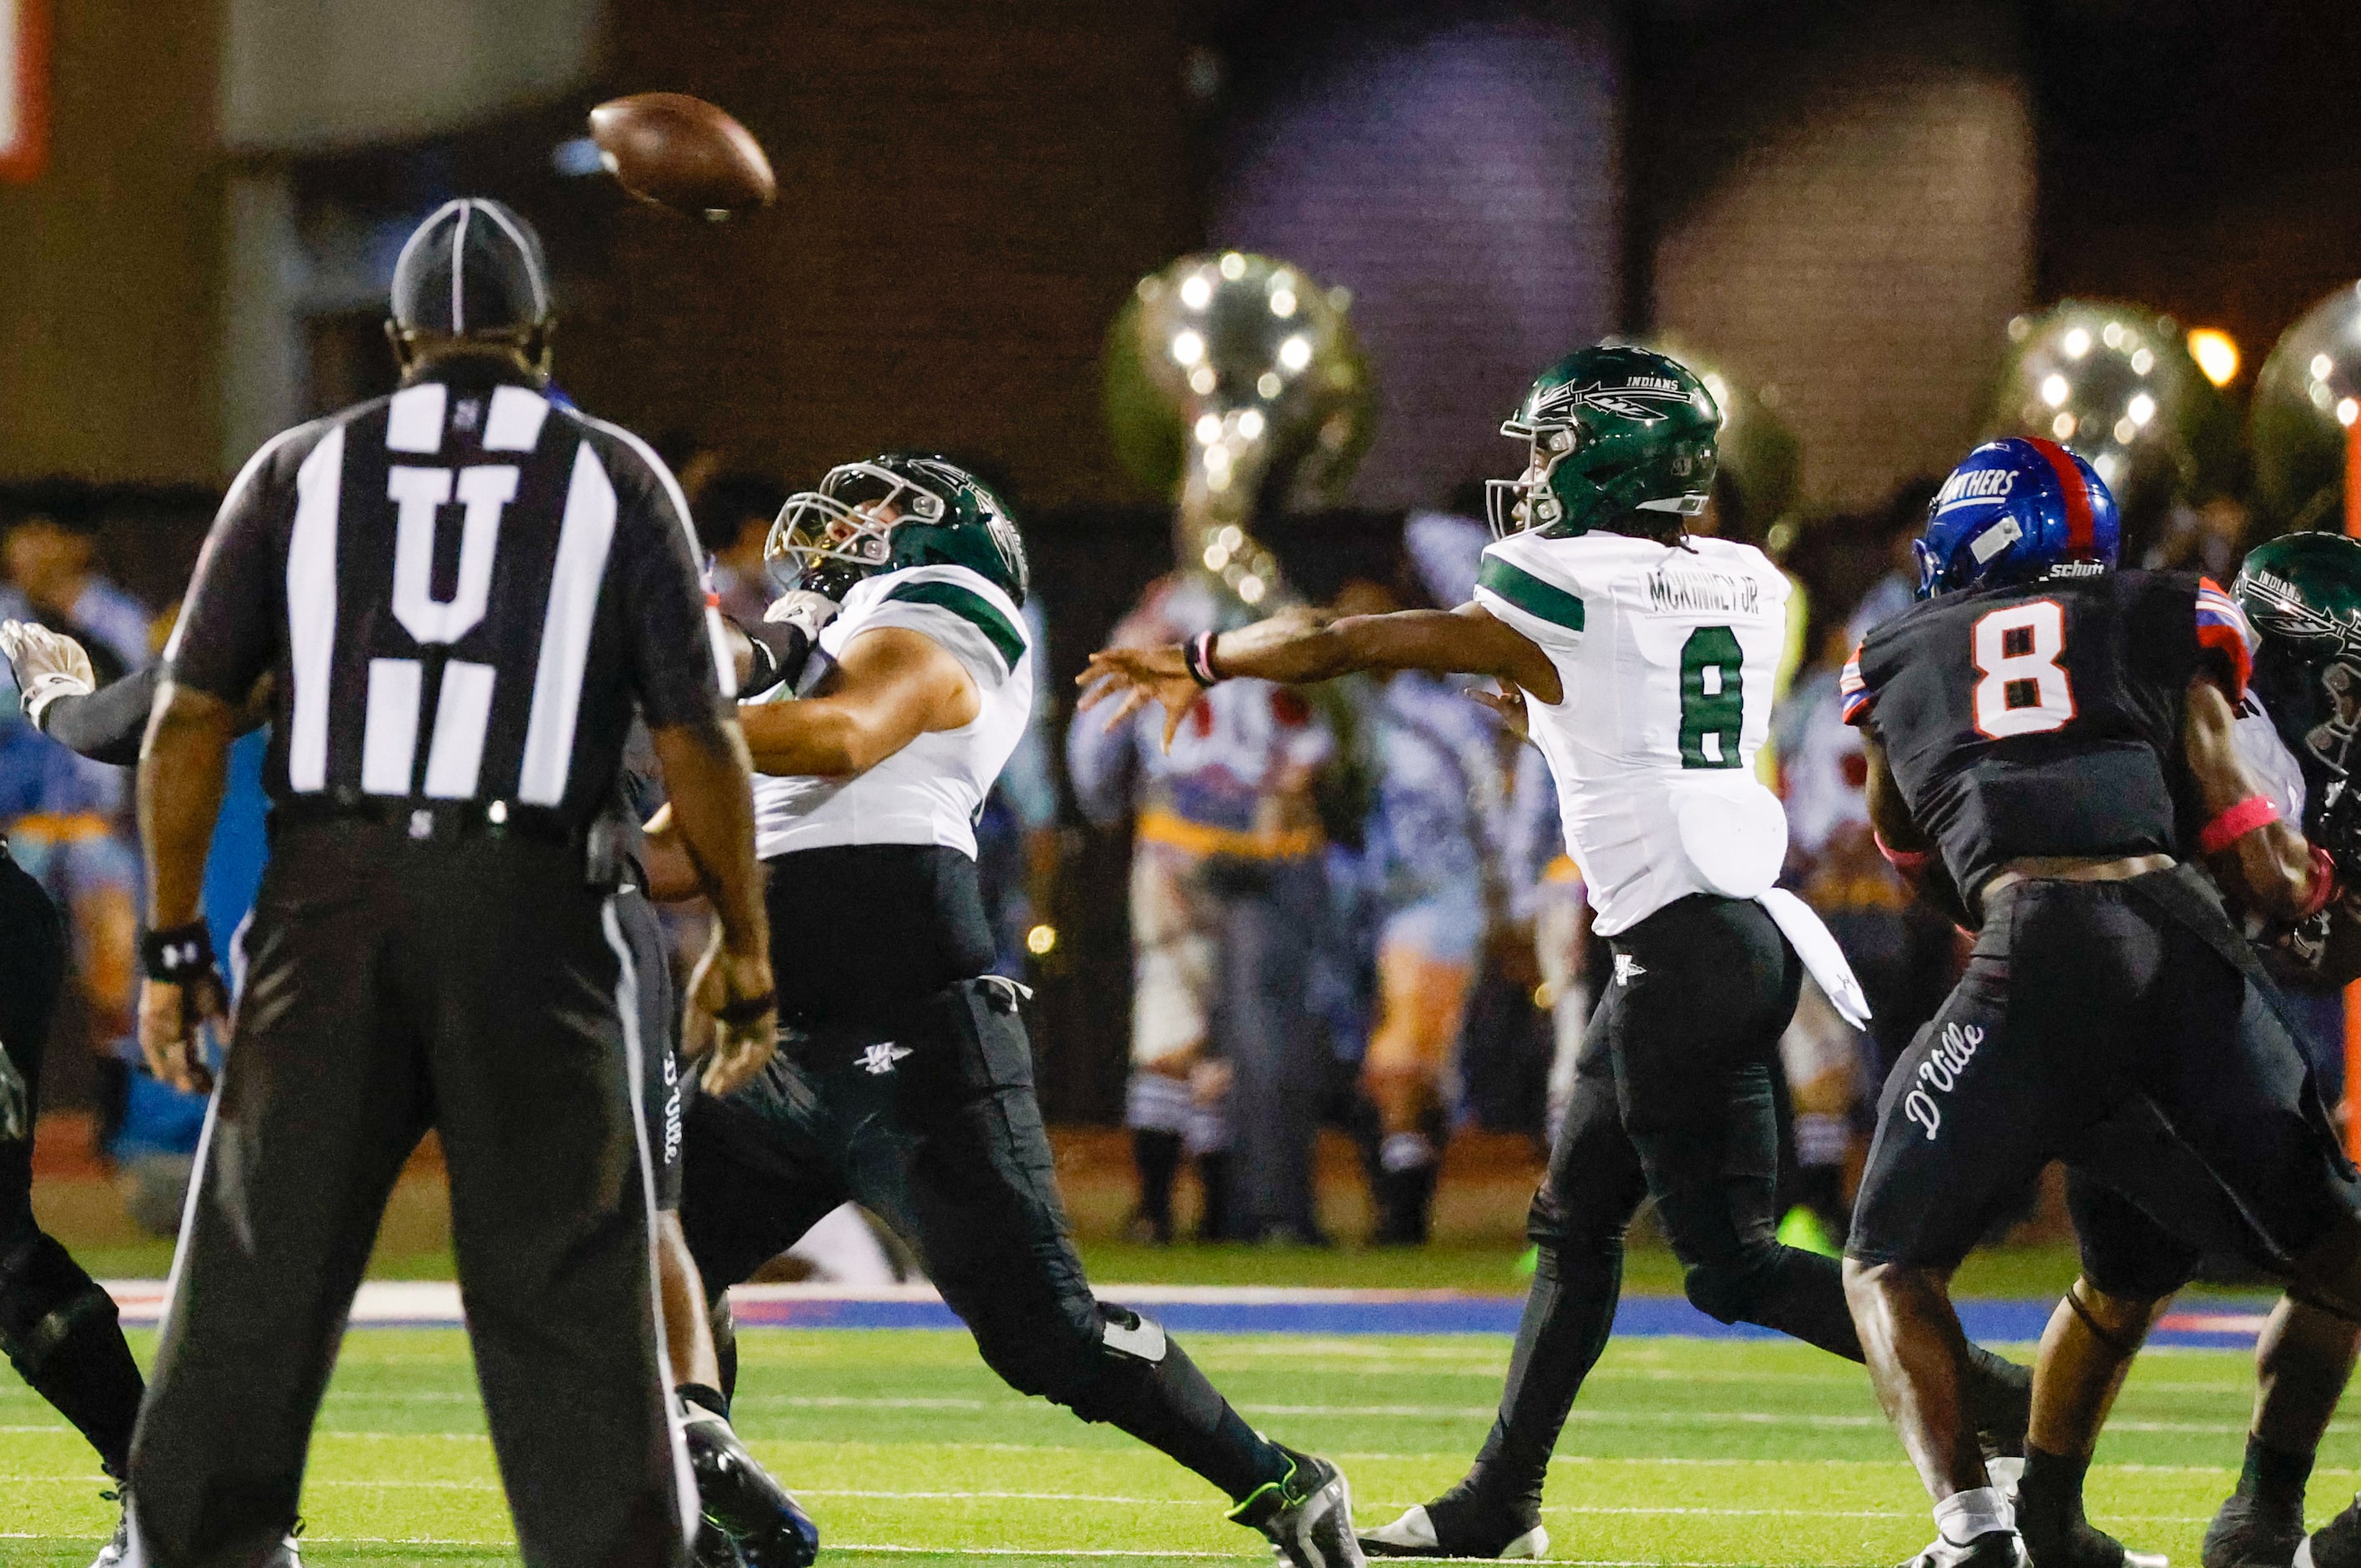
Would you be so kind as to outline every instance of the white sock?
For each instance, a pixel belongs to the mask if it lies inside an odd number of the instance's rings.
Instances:
[[[1932,1512],[1939,1536],[1953,1545],[1966,1545],[1980,1535],[1997,1530],[2014,1531],[2014,1511],[2004,1492],[1995,1487],[1988,1486],[1959,1492],[1938,1502]]]

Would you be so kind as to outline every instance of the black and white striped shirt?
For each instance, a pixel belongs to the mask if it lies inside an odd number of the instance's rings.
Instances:
[[[634,706],[657,729],[727,713],[718,619],[706,604],[684,500],[661,459],[630,432],[587,417],[523,379],[468,362],[383,398],[285,433],[260,449],[237,477],[207,538],[165,660],[172,680],[238,703],[266,671],[276,674],[267,785],[274,800],[329,795],[415,802],[517,802],[587,822],[610,801]]]

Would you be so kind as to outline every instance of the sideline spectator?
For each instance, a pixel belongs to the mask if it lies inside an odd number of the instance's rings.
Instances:
[[[783,486],[763,475],[729,471],[717,475],[705,484],[692,505],[700,546],[714,558],[708,587],[719,596],[722,613],[747,624],[758,623],[779,591],[765,567],[764,546],[772,525],[787,495]]]
[[[1096,826],[1114,827],[1137,806],[1130,896],[1135,966],[1131,1078],[1126,1111],[1141,1188],[1135,1223],[1147,1240],[1171,1239],[1173,1188],[1184,1157],[1194,1158],[1205,1199],[1199,1239],[1320,1242],[1311,1158],[1333,1058],[1324,1033],[1311,1023],[1305,992],[1326,900],[1315,783],[1339,750],[1334,729],[1299,692],[1245,679],[1214,686],[1165,752],[1162,714],[1152,707],[1112,731],[1092,715],[1069,727],[1068,771],[1082,812]],[[1112,635],[1115,645],[1160,645],[1213,628],[1222,608],[1213,587],[1192,573],[1159,578]]]
[[[78,983],[89,1012],[92,1039],[115,1062],[137,1061],[131,1014],[141,868],[126,830],[129,773],[75,756],[25,721],[12,679],[1,669],[7,718],[0,726],[0,812],[14,856],[67,913]],[[99,573],[95,560],[100,497],[85,484],[59,480],[30,487],[9,497],[0,514],[0,618],[33,621],[76,639],[88,652],[102,684],[144,667],[152,660],[149,611]],[[152,1080],[117,1069],[108,1122],[118,1131],[126,1126],[126,1112],[170,1109],[141,1103],[164,1090]],[[148,1118],[135,1115],[129,1123],[136,1132]]]
[[[1378,1245],[1418,1245],[1427,1241],[1440,1157],[1456,1111],[1460,1044],[1469,994],[1488,934],[1504,919],[1508,899],[1499,870],[1499,815],[1507,794],[1498,720],[1469,696],[1476,684],[1466,678],[1406,672],[1380,677],[1369,717],[1377,762],[1376,796],[1364,862],[1375,896],[1378,1009],[1364,1060],[1361,1082],[1378,1114],[1378,1135],[1369,1160]],[[1404,531],[1404,545],[1425,604],[1449,606],[1468,602],[1488,530],[1469,520],[1432,512],[1412,515]],[[1356,614],[1403,609],[1402,598],[1367,583],[1347,587],[1367,603],[1338,604]]]

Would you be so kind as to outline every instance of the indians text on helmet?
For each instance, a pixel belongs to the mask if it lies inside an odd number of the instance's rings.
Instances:
[[[1653,420],[1666,417],[1671,407],[1689,403],[1691,395],[1672,378],[1637,375],[1613,387],[1600,382],[1580,388],[1568,386],[1553,389],[1536,403],[1532,416],[1538,421],[1552,415],[1568,415],[1576,405],[1625,418]]]
[[[2250,619],[2266,633],[2301,641],[2331,641],[2361,651],[2361,630],[2332,618],[2309,603],[2294,584],[2267,569],[2252,569],[2246,575],[2247,594],[2256,602],[2249,607]]]

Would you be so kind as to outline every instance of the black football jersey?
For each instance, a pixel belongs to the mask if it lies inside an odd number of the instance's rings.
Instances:
[[[2254,644],[2243,616],[2217,586],[2197,576],[2124,571],[1938,596],[1880,625],[1853,654],[1841,680],[1846,720],[1872,729],[1916,821],[1936,839],[1955,883],[1969,898],[2004,864],[2023,857],[2110,857],[2180,852],[2190,786],[2181,740],[2187,684],[2209,663],[2242,696]]]
[[[635,435],[590,417],[518,377],[464,363],[386,397],[286,433],[258,452],[235,483],[205,543],[165,662],[171,679],[240,704],[261,674],[272,672],[272,741],[264,781],[274,803],[306,796],[525,805],[586,823],[613,802],[626,735],[636,713],[659,729],[725,714],[719,622],[707,605],[685,504],[667,468]]]

